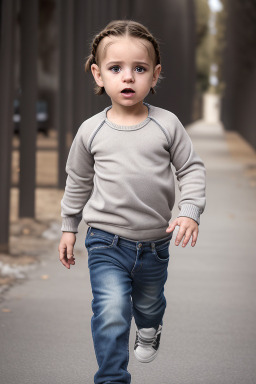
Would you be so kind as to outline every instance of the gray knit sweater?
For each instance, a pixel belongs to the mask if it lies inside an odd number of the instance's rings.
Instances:
[[[149,108],[148,117],[139,124],[130,126],[119,126],[108,120],[107,113],[111,106],[85,121],[80,127],[75,137],[70,150],[66,166],[67,178],[64,196],[61,202],[62,231],[77,232],[79,223],[83,217],[87,225],[107,231],[132,240],[157,240],[167,237],[166,229],[172,216],[172,211],[175,199],[175,186],[171,163],[174,167],[181,195],[178,206],[180,210],[179,216],[190,217],[199,223],[199,218],[205,207],[205,169],[202,161],[194,152],[191,141],[182,124],[174,114],[166,110],[144,103]]]

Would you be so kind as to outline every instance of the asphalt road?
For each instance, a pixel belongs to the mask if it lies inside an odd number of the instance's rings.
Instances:
[[[168,281],[166,287],[167,306],[159,355],[154,362],[144,365],[136,361],[132,353],[135,329],[133,322],[130,340],[131,351],[129,369],[134,384],[256,384],[256,253],[255,249],[256,227],[256,187],[246,173],[248,166],[256,166],[256,156],[247,156],[247,160],[231,157],[226,139],[218,126],[206,125],[199,122],[189,129],[196,148],[207,165],[207,208],[201,220],[199,239],[195,248],[182,249],[171,244],[171,256]],[[91,294],[84,241],[86,227],[81,223],[76,248],[76,266],[67,271],[58,261],[57,244],[41,257],[42,263],[31,271],[27,280],[9,290],[0,306],[0,382],[6,384],[92,384],[94,374],[97,369],[90,329],[91,307]]]

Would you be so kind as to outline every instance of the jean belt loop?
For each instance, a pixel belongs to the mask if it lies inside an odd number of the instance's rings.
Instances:
[[[151,248],[154,252],[155,247],[155,243],[153,241],[151,244]]]
[[[119,236],[117,235],[114,236],[113,245],[117,246],[115,245],[117,245],[119,240]]]

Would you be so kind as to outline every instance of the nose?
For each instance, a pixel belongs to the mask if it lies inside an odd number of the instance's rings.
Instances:
[[[123,81],[126,82],[134,82],[134,74],[132,69],[128,69],[128,68],[124,70],[123,73]]]

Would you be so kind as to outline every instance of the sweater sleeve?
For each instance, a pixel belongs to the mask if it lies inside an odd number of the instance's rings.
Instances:
[[[91,153],[88,151],[84,142],[82,131],[83,126],[81,126],[78,131],[71,146],[68,157],[66,167],[67,177],[65,191],[61,203],[61,207],[62,225],[61,230],[63,231],[78,233],[78,226],[82,218],[82,213],[83,209],[90,197],[93,189],[94,165],[94,159]]]
[[[200,221],[200,216],[203,212],[206,204],[205,193],[205,185],[206,173],[204,165],[199,156],[195,152],[191,140],[182,124],[176,116],[175,130],[170,149],[170,153],[171,161],[176,170],[175,174],[177,178],[179,189],[181,193],[180,200],[178,204],[180,211],[178,217],[184,216],[194,219],[199,225]]]

